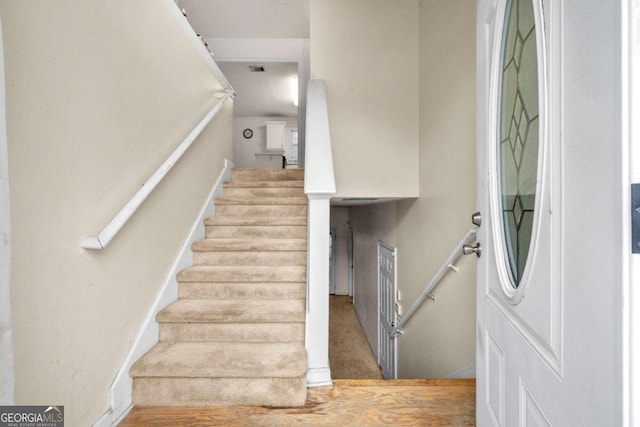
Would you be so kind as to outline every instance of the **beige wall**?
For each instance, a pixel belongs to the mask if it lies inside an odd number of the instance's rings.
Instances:
[[[19,2],[3,0],[0,5],[5,46],[9,156],[11,184],[12,253],[12,299],[15,352],[16,404],[63,404],[69,425],[90,425],[108,409],[107,391],[140,326],[226,159],[231,157],[231,102],[226,106],[104,252],[81,250],[81,240],[100,231],[208,110],[221,88],[161,2],[82,2],[67,0],[52,2]]]
[[[336,197],[412,197],[418,194],[418,37],[417,0],[390,1],[386,0],[310,0],[310,56],[311,78],[325,79],[337,191]]]
[[[378,261],[377,254],[378,242],[382,242],[392,247],[396,246],[396,208],[395,203],[381,203],[367,206],[354,206],[349,208],[349,220],[354,231],[354,307],[363,330],[375,355],[377,355],[378,337],[378,298],[377,294],[378,280]]]
[[[475,11],[474,0],[443,1],[439,0],[422,0],[420,6],[420,199],[397,202],[398,284],[403,296],[402,306],[407,309],[471,225],[470,216],[475,209]],[[465,256],[459,263],[460,274],[451,273],[447,275],[435,292],[437,299],[435,303],[428,299],[405,328],[405,334],[399,337],[399,377],[442,377],[473,365],[475,354],[475,259]]]

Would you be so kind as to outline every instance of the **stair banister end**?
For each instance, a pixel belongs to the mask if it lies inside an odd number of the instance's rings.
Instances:
[[[101,250],[105,248],[104,247],[101,243],[98,237],[86,237],[82,242],[81,247],[85,249],[97,250]]]

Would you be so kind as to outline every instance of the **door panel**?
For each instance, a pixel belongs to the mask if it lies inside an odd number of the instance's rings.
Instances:
[[[612,2],[539,0],[478,0],[477,5],[478,207],[486,219],[478,231],[478,239],[483,248],[477,272],[477,424],[483,425],[619,425],[621,412],[621,357],[619,312],[621,308],[619,261],[621,257],[619,203],[613,195],[621,193],[619,167],[615,160],[622,153],[617,135],[616,62],[611,56],[606,63],[601,56],[609,54],[618,36],[616,8]],[[535,213],[526,268],[517,271],[519,285],[514,287],[513,258],[510,265],[508,245],[513,245],[503,227],[505,220],[504,205],[510,206],[503,186],[513,184],[500,173],[507,167],[500,156],[504,149],[501,133],[502,71],[503,22],[513,4],[533,6],[537,31],[537,71],[539,118],[538,170],[535,182]]]
[[[390,335],[396,322],[396,269],[395,250],[379,242],[378,247],[379,272],[378,276],[379,326],[378,341],[379,345],[378,354],[378,363],[382,370],[384,379],[395,379],[396,375],[396,339]]]

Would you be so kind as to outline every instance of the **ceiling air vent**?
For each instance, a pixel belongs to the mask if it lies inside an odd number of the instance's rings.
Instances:
[[[263,66],[249,66],[250,71],[253,72],[264,72],[265,70]]]

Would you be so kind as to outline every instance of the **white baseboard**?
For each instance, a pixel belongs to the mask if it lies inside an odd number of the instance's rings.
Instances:
[[[225,164],[188,236],[163,284],[159,293],[144,321],[140,331],[132,345],[131,349],[125,358],[109,390],[110,406],[106,413],[92,425],[96,427],[102,427],[113,426],[120,422],[132,407],[132,380],[128,374],[132,364],[153,347],[159,341],[159,326],[155,319],[158,312],[177,299],[177,292],[178,286],[175,275],[180,271],[192,265],[193,260],[191,245],[196,241],[203,239],[205,235],[204,219],[214,215],[214,198],[222,196],[224,182],[228,182],[231,178],[231,170],[234,166],[232,162],[225,159]]]
[[[308,368],[307,375],[307,387],[313,387],[330,386],[332,385],[331,372],[329,366],[324,368]]]
[[[476,369],[475,365],[476,364],[472,365],[452,373],[446,376],[445,378],[450,379],[459,379],[476,378]]]

